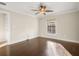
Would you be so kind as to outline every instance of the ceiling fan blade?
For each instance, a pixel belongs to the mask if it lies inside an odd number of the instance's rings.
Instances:
[[[33,11],[37,11],[39,10],[33,9],[31,10]]]
[[[34,14],[36,15],[40,13],[38,12],[36,13]]]
[[[46,13],[42,13],[45,15],[46,15]]]
[[[53,10],[46,10],[46,12],[53,12]]]
[[[40,2],[40,6],[44,5],[42,4],[44,3]]]
[[[0,2],[1,5],[6,5],[6,3],[2,2]]]

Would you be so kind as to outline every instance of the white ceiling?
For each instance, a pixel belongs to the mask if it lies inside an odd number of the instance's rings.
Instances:
[[[40,2],[5,2],[8,4],[6,6],[0,5],[0,7],[5,9],[8,10],[20,13],[30,15],[35,15],[35,11],[30,10],[33,9],[37,9],[39,6]],[[44,3],[47,7],[49,9],[54,10],[54,13],[58,13],[59,12],[71,10],[75,9],[75,10],[79,9],[78,6],[79,8],[79,3],[77,2],[44,2]],[[50,14],[52,13],[47,13]]]

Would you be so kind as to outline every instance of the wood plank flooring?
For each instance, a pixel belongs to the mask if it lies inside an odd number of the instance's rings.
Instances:
[[[5,47],[0,48],[0,55],[3,56],[7,56],[7,47],[9,50],[9,55],[12,56],[42,56],[43,54],[44,49],[45,51],[46,43],[47,39],[48,40],[52,41],[57,42],[63,45],[71,54],[75,56],[79,56],[79,44],[75,43],[68,42],[60,40],[52,39],[40,37],[37,38],[33,39],[32,39],[28,41],[28,40],[14,44],[7,46],[3,46]]]
[[[20,43],[14,44],[15,45],[10,45],[10,55],[12,56],[16,55],[15,56],[17,55],[22,56],[40,56],[44,54],[45,53],[41,53],[45,50],[46,46],[46,41],[48,40],[43,40],[38,38],[34,38],[36,39],[27,40]]]
[[[40,39],[44,39],[51,40],[51,41],[59,43],[63,45],[73,56],[79,56],[79,43],[75,43],[66,41],[54,39],[47,38],[39,37]]]

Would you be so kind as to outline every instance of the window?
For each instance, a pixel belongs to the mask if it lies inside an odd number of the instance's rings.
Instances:
[[[56,33],[56,29],[55,22],[53,21],[48,21],[47,28],[47,32],[51,34],[55,34]]]

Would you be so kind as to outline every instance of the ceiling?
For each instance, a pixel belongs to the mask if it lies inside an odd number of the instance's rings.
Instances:
[[[23,14],[35,16],[35,12],[37,11],[33,11],[30,9],[38,9],[40,2],[6,2],[7,5],[6,6],[0,5],[1,8],[12,11],[17,12]],[[54,10],[54,12],[50,13],[52,12],[48,13],[47,14],[57,13],[70,10],[77,10],[78,9],[79,11],[79,3],[77,2],[44,2],[44,3],[47,7],[47,9]]]

